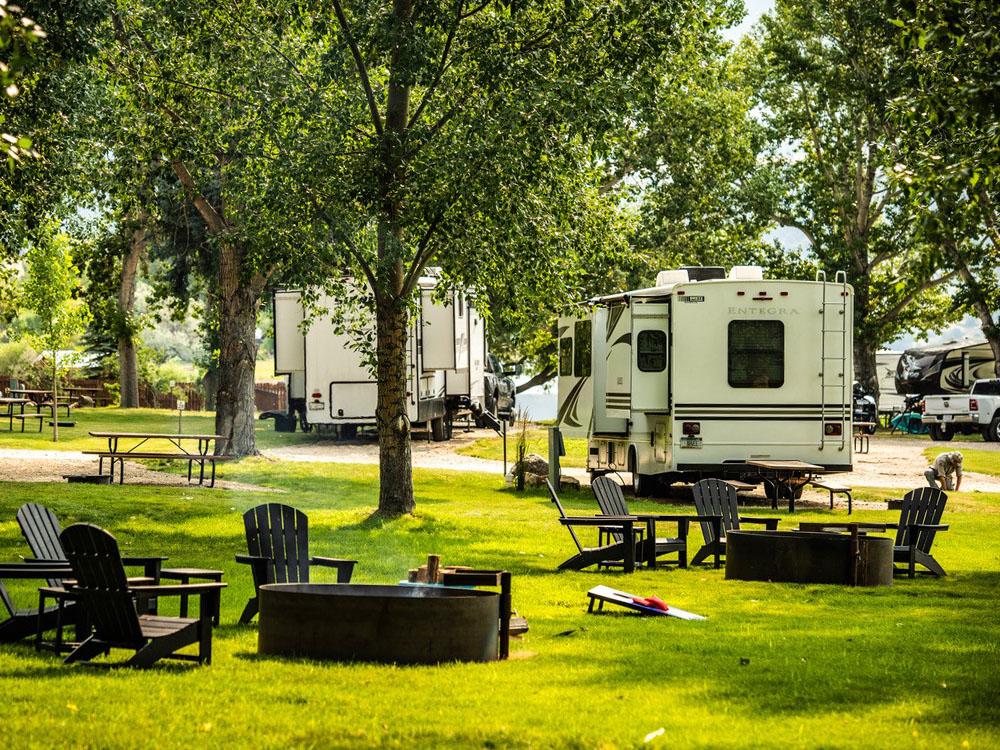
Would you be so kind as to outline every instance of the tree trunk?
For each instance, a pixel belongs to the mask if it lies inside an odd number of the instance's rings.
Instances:
[[[980,321],[983,334],[990,346],[994,357],[994,372],[1000,378],[1000,330],[990,308],[989,302],[982,286],[968,265],[963,255],[953,241],[945,241],[954,261],[960,276],[968,291],[976,315]]]
[[[216,447],[217,452],[227,452],[236,456],[256,455],[254,382],[257,345],[255,334],[261,292],[255,283],[246,283],[241,280],[242,250],[233,243],[222,243],[220,248],[218,297],[219,311],[219,336],[218,387],[216,395],[216,433],[228,438],[228,445],[219,442]]]
[[[132,233],[131,240],[122,265],[118,299],[120,321],[118,339],[118,346],[120,377],[120,407],[125,408],[137,408],[139,404],[138,369],[137,355],[132,325],[138,265],[146,247],[146,236],[145,227],[141,224]]]
[[[876,356],[880,342],[863,336],[856,336],[853,347],[855,376],[861,385],[879,401],[878,375]],[[852,392],[848,383],[849,388],[848,393]],[[851,373],[845,373],[848,377]]]
[[[415,506],[412,479],[410,432],[410,422],[407,409],[407,401],[410,394],[407,361],[407,347],[409,315],[406,303],[397,296],[386,295],[377,302],[376,339],[377,369],[377,393],[378,399],[376,413],[379,441],[380,473],[379,514],[391,517],[413,512]]]
[[[58,442],[59,435],[58,430],[59,415],[58,414],[58,371],[57,352],[54,348],[52,351],[52,411],[53,417],[52,421],[53,429],[53,442]]]

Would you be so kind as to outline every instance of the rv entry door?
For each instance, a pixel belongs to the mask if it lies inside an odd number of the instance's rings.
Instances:
[[[632,310],[632,349],[631,404],[633,412],[668,412],[670,408],[669,317],[670,309],[668,303],[635,303]]]

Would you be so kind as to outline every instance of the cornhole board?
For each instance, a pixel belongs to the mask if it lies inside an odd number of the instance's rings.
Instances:
[[[706,617],[670,606],[668,610],[664,611],[654,607],[643,605],[633,601],[634,595],[602,585],[592,588],[587,592],[589,599],[588,612],[594,612],[595,601],[597,605],[597,611],[602,611],[605,602],[624,607],[648,615],[668,616],[686,620],[706,620]]]

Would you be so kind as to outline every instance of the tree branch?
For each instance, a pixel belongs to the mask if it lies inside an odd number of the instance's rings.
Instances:
[[[223,234],[229,227],[224,219],[204,196],[197,186],[192,176],[183,161],[174,158],[171,163],[172,168],[182,185],[187,195],[213,234],[218,235]]]
[[[958,271],[954,271],[937,278],[933,278],[928,280],[912,290],[898,303],[883,316],[883,320],[892,320],[899,316],[908,305],[912,303],[917,296],[930,289],[945,283],[952,279],[957,275]]]
[[[383,133],[382,119],[380,115],[374,93],[370,83],[368,73],[359,49],[351,31],[348,21],[342,7],[340,0],[333,0],[334,7],[337,18],[353,56],[355,64],[367,101],[372,121],[376,132],[380,137]]]
[[[448,66],[448,57],[459,26],[463,18],[462,11],[465,0],[458,0],[455,19],[449,31],[435,75],[409,120],[406,128],[410,128],[417,121],[436,90],[444,73]]]

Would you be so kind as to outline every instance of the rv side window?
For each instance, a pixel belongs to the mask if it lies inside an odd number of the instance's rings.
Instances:
[[[559,376],[572,376],[573,372],[573,338],[568,336],[560,339],[559,344]]]
[[[781,321],[735,320],[729,323],[728,334],[728,383],[732,388],[777,388],[782,386],[784,381],[784,325]]]
[[[660,372],[666,369],[667,355],[667,338],[665,332],[657,330],[645,330],[638,333],[636,339],[636,361],[638,369],[643,372]]]
[[[574,375],[577,377],[585,377],[591,375],[591,320],[577,321],[574,328],[574,336],[576,343],[574,350]]]

